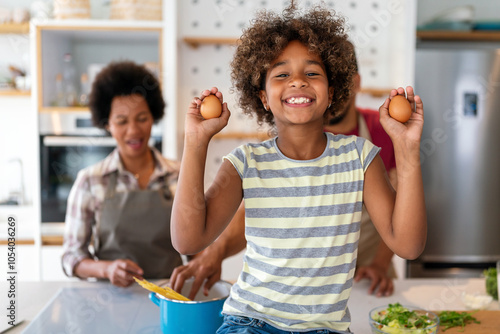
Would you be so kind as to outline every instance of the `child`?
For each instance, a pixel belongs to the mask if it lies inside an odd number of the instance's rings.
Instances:
[[[426,235],[426,217],[419,158],[419,144],[423,123],[423,104],[411,87],[407,88],[408,99],[416,109],[409,121],[403,125],[388,115],[389,97],[379,109],[381,122],[394,143],[398,173],[398,191],[397,196],[390,184],[377,148],[367,140],[354,136],[335,135],[323,132],[325,117],[343,107],[350,94],[352,78],[355,73],[354,57],[343,29],[343,20],[318,6],[300,17],[292,6],[281,15],[262,12],[243,35],[232,62],[232,77],[243,111],[256,115],[259,122],[267,122],[275,127],[278,136],[258,144],[242,145],[225,157],[213,184],[204,195],[203,178],[207,148],[211,137],[226,126],[230,113],[225,102],[220,118],[204,120],[199,111],[201,100],[212,93],[222,101],[222,94],[215,88],[205,91],[191,102],[186,118],[185,145],[172,216],[172,240],[179,253],[194,254],[211,244],[224,229],[244,197],[247,246],[242,272],[224,306],[225,321],[217,333],[349,333],[350,316],[347,305],[354,274],[362,204],[366,206],[379,233],[389,247],[401,257],[414,259],[423,251]],[[390,97],[405,94],[403,87],[391,92]]]

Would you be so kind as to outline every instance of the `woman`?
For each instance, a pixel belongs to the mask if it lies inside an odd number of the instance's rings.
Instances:
[[[143,67],[131,62],[117,62],[109,65],[101,71],[94,81],[89,104],[94,125],[107,130],[117,142],[117,148],[103,160],[79,172],[68,199],[62,266],[66,275],[87,278],[91,277],[110,280],[113,285],[128,286],[134,281],[132,276],[143,276],[147,278],[169,278],[174,268],[182,264],[181,256],[171,246],[169,221],[174,190],[178,175],[178,163],[163,158],[158,150],[148,145],[153,124],[163,118],[165,105],[158,80]]]

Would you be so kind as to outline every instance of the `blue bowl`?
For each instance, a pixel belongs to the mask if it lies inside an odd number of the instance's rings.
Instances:
[[[162,334],[214,334],[222,324],[223,320],[222,312],[223,304],[229,295],[231,287],[230,283],[223,281],[217,281],[210,290],[208,296],[204,296],[201,290],[198,293],[193,301],[182,301],[169,299],[152,292],[149,295],[150,300],[160,308]],[[181,293],[186,296],[189,294],[193,280],[186,280]]]

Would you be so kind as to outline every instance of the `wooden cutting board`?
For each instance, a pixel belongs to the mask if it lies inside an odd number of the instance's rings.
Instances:
[[[479,321],[482,323],[476,324],[474,323],[466,325],[463,332],[461,327],[457,327],[451,328],[445,331],[442,330],[442,325],[438,333],[451,334],[500,334],[500,311],[486,311],[483,310],[479,311],[473,311],[469,312]],[[439,314],[439,311],[434,313]]]

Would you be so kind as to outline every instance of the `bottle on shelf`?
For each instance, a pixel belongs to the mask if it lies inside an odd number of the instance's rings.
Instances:
[[[66,106],[71,107],[77,105],[77,93],[75,81],[75,75],[76,71],[73,62],[71,53],[66,53],[63,57],[63,75],[64,93],[66,102]]]
[[[63,83],[63,77],[61,73],[56,74],[55,93],[55,98],[53,104],[54,105],[58,107],[65,107],[66,105],[65,95]]]
[[[90,84],[88,79],[88,75],[85,73],[83,73],[80,78],[80,93],[79,100],[78,102],[80,106],[88,106],[90,90]]]

